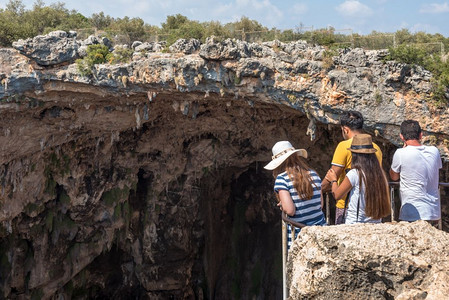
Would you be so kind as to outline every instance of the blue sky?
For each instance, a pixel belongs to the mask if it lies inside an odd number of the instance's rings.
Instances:
[[[367,34],[374,30],[384,32],[393,32],[402,28],[406,28],[413,32],[422,31],[429,33],[440,33],[449,38],[449,1],[385,0],[336,0],[332,1],[316,0],[295,1],[289,0],[235,0],[231,1],[215,0],[210,1],[204,0],[80,0],[76,1],[63,1],[68,9],[75,9],[88,17],[93,13],[103,12],[114,17],[141,17],[147,24],[159,25],[165,20],[166,16],[179,13],[193,20],[204,21],[217,20],[223,23],[234,21],[244,16],[257,20],[265,26],[284,29],[297,27],[302,23],[304,27],[323,28],[331,26],[337,29],[352,29],[354,33]],[[31,8],[35,0],[22,0],[27,8]],[[8,0],[0,0],[0,7],[4,8]],[[46,5],[57,1],[44,1]]]

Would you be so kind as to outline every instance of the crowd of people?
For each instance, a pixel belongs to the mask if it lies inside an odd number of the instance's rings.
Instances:
[[[336,148],[332,159],[331,166],[322,181],[316,171],[308,165],[306,160],[308,155],[306,149],[295,149],[289,141],[278,141],[272,148],[272,161],[266,165],[265,169],[272,170],[275,181],[274,189],[280,209],[287,214],[292,221],[308,226],[317,225],[326,225],[325,217],[322,210],[323,204],[323,193],[331,192],[336,200],[335,224],[379,223],[391,213],[390,195],[387,176],[382,167],[382,152],[378,145],[374,144],[370,135],[363,132],[363,117],[358,111],[348,111],[339,119],[344,140]],[[421,143],[422,131],[418,122],[414,120],[405,120],[400,127],[400,137],[403,142],[403,147],[396,150],[393,157],[389,175],[392,181],[400,180],[400,194],[401,204],[399,220],[412,222],[418,220],[425,220],[435,225],[441,217],[440,203],[438,186],[439,182],[439,169],[443,167],[438,149],[433,146],[426,146]],[[301,229],[296,228],[295,237]],[[292,229],[289,225],[289,240]]]

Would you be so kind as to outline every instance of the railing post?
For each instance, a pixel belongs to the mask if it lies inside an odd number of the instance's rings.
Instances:
[[[286,226],[291,226],[292,231],[291,238],[293,242],[295,235],[295,228],[302,228],[306,226],[305,224],[293,221],[288,218],[285,212],[281,212],[282,224],[282,242],[283,274],[283,298],[284,300],[288,298],[289,294],[288,288],[287,273],[286,265],[288,257],[288,227]]]
[[[288,241],[287,236],[287,225],[282,219],[282,260],[283,280],[283,300],[285,300],[288,298],[287,279],[287,272],[286,268],[287,256],[287,245]]]
[[[392,222],[395,221],[395,204],[394,199],[395,201],[394,196],[394,186],[392,185],[390,185],[390,193],[391,209],[391,220]]]
[[[440,218],[438,222],[438,227],[441,231],[442,229],[442,213],[441,198],[441,182],[438,187],[439,194],[440,208]]]

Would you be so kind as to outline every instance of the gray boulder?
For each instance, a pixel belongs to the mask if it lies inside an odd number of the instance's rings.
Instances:
[[[251,56],[251,52],[249,50],[247,42],[236,40],[227,39],[221,42],[215,42],[214,37],[206,38],[206,43],[201,46],[199,56],[207,60],[220,60],[218,61],[227,60],[233,60],[241,58],[246,58]]]
[[[92,45],[101,44],[107,46],[110,50],[113,46],[112,43],[108,38],[104,37],[97,36],[93,35],[90,35],[89,37],[80,43],[81,45],[81,47],[86,47],[90,45]]]
[[[14,42],[12,46],[22,54],[32,59],[40,65],[47,66],[60,64],[66,62],[71,62],[78,58],[78,50],[80,46],[76,40],[76,34],[70,33],[63,31],[53,31],[46,35],[41,35],[31,38]]]
[[[161,52],[164,48],[165,50],[166,44],[165,40],[164,42],[160,42],[154,43],[153,48],[153,52]]]
[[[142,42],[140,41],[134,41],[131,46],[132,49],[134,49],[138,46],[142,45]]]
[[[191,54],[197,52],[200,48],[201,43],[199,40],[195,39],[178,39],[174,44],[169,47],[170,52],[177,53]]]
[[[352,49],[343,55],[341,58],[342,63],[348,65],[348,66],[359,67],[363,67],[367,66],[368,62],[368,58],[366,54],[364,49],[358,48],[354,48],[356,49]]]
[[[144,53],[153,52],[159,52],[163,50],[165,48],[166,42],[143,42],[145,43],[139,42],[134,42],[131,47],[136,52],[146,52]]]
[[[145,42],[138,45],[133,49],[136,51],[148,52],[152,52],[153,51],[154,43]]]
[[[447,284],[449,277],[449,259],[448,255],[449,239],[448,233],[436,229],[424,221],[419,221],[411,223],[405,222],[389,224],[359,224],[321,227],[315,226],[304,228],[293,244],[288,255],[288,273],[289,299],[447,299],[449,288]]]
[[[307,49],[307,47],[310,47],[310,45],[308,45],[307,41],[301,40],[297,40],[299,41],[293,41],[289,43],[284,46],[284,50],[285,52],[290,54],[293,55],[296,53],[303,51]]]
[[[82,46],[87,46],[96,44],[100,44],[100,40],[99,37],[98,37],[94,35],[91,35],[83,41],[81,43]]]
[[[77,32],[75,31],[71,31],[73,30],[67,32],[67,37],[72,38],[76,38],[77,36]]]
[[[260,57],[258,58],[266,57],[270,57],[275,56],[275,51],[270,46],[262,44],[256,43],[252,43],[248,45],[248,48],[251,54],[251,57]]]
[[[112,43],[109,39],[105,37],[101,37],[101,44],[105,45],[106,46],[110,49],[114,48],[113,47],[113,44]]]

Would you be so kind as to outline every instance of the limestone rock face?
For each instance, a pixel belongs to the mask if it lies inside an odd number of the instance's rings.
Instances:
[[[209,60],[216,60],[220,61],[227,60],[233,60],[248,57],[250,54],[248,48],[248,43],[229,39],[227,39],[221,42],[214,41],[214,38],[207,38],[206,43],[201,46],[199,55],[203,58]]]
[[[425,221],[419,221],[414,223],[362,224],[333,226],[325,227],[309,227],[304,229],[294,243],[289,253],[288,266],[290,299],[445,299],[449,293],[449,234],[434,228]]]
[[[179,40],[169,47],[169,50],[174,53],[177,52],[181,52],[185,54],[191,54],[199,50],[201,44],[199,40],[195,39],[188,39],[190,40],[183,39],[179,39]]]
[[[144,52],[152,51],[153,49],[154,43],[150,43],[147,42],[143,43],[139,45],[138,45],[133,49],[136,51],[146,51]]]
[[[32,59],[41,65],[49,66],[72,61],[78,57],[78,53],[77,51],[80,45],[76,42],[76,32],[55,31],[43,36],[38,36],[24,40],[15,41],[12,46],[26,56]]]

